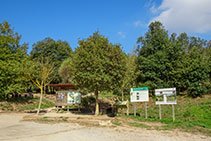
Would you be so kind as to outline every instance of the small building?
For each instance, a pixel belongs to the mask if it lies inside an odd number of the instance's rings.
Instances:
[[[48,84],[48,86],[53,87],[56,91],[56,104],[55,102],[56,107],[60,107],[67,106],[69,107],[69,105],[81,104],[81,94],[78,90],[78,89],[75,85],[71,84]]]

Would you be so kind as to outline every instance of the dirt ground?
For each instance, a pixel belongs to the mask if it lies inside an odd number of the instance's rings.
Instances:
[[[0,140],[10,141],[14,140],[15,141],[59,141],[93,141],[126,141],[172,141],[211,141],[211,137],[209,137],[202,135],[198,135],[184,132],[176,131],[168,131],[148,130],[144,128],[126,127],[118,126],[114,126],[111,122],[112,118],[103,116],[101,117],[79,115],[62,114],[53,113],[40,116],[37,116],[33,114],[17,113],[0,113]],[[65,120],[69,117],[71,117],[71,120],[67,122],[38,122],[30,121],[34,118],[40,118],[46,120],[46,117],[49,117],[49,119],[56,118],[61,118]],[[100,124],[97,125],[85,124],[80,123],[90,123],[94,121]]]

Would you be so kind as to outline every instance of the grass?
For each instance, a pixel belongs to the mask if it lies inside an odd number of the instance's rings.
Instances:
[[[143,124],[135,122],[129,122],[128,124],[135,127],[138,127],[150,129],[152,127],[144,124]]]
[[[65,121],[67,121],[68,117],[62,117],[61,115],[60,120]]]
[[[14,110],[11,104],[7,102],[8,103],[0,104],[0,109],[9,111],[13,111]]]
[[[41,121],[49,121],[48,117],[42,117]]]
[[[206,97],[196,99],[181,97],[177,97],[177,105],[175,105],[175,121],[172,120],[172,109],[171,105],[162,105],[162,120],[159,119],[159,106],[154,104],[154,100],[148,103],[148,119],[145,119],[144,114],[145,116],[144,105],[145,104],[140,104],[138,110],[137,108],[137,113],[141,114],[140,115],[135,117],[132,115],[128,116],[124,116],[126,117],[134,119],[139,121],[156,122],[160,122],[164,124],[163,126],[158,129],[160,129],[164,130],[175,129],[182,129],[183,131],[194,132],[200,132],[205,134],[209,136],[211,136],[211,96],[204,96]],[[132,126],[142,126],[137,123],[137,125],[135,123],[131,123]]]
[[[62,116],[58,118],[52,118],[44,116],[45,117],[43,117],[39,119],[40,118],[36,119],[37,121],[48,122],[55,122],[53,123],[60,122],[67,122],[68,121],[68,117],[62,117]]]
[[[8,101],[1,102],[0,105],[0,109],[4,110],[5,111],[20,111],[29,110],[33,110],[38,108],[39,100],[39,98],[29,98],[19,97],[21,98],[12,99]],[[53,107],[54,105],[55,104],[51,102],[44,98],[43,98],[42,102],[41,109],[50,108],[48,107]]]
[[[115,119],[113,123],[114,125],[119,126],[121,125],[121,122],[117,119]]]
[[[34,104],[30,104],[20,108],[20,111],[29,110],[33,110],[38,108],[39,102],[39,98],[35,98],[30,101]],[[51,107],[55,106],[53,105],[55,104],[43,98],[41,106],[41,109],[45,109]]]

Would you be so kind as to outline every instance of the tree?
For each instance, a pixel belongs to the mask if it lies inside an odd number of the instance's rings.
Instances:
[[[180,56],[176,64],[176,69],[173,73],[176,79],[175,79],[177,83],[175,83],[175,86],[181,91],[187,91],[190,96],[194,97],[202,95],[205,91],[203,92],[198,90],[202,88],[204,86],[199,85],[205,81],[206,81],[207,74],[206,71],[206,58],[204,53],[203,53],[205,48],[203,47],[206,45],[206,41],[199,38],[193,37],[188,37],[186,33],[181,33],[177,38],[177,42],[176,47],[181,49],[180,50]],[[194,93],[193,92],[198,94],[192,94]]]
[[[25,66],[22,68],[22,72],[25,77],[33,82],[40,90],[41,91],[39,104],[37,112],[37,114],[39,114],[41,105],[42,103],[43,93],[43,89],[51,82],[53,77],[50,77],[52,74],[54,70],[54,66],[52,62],[51,62],[49,58],[48,58],[43,59],[42,57],[41,61],[36,62],[32,61],[29,61],[25,62]]]
[[[137,41],[138,47],[138,60],[137,69],[142,73],[139,73],[137,80],[140,84],[141,85],[148,86],[152,89],[159,87],[166,87],[168,86],[169,76],[169,72],[171,71],[172,67],[170,63],[169,62],[169,57],[168,55],[170,46],[170,42],[168,36],[168,32],[166,31],[161,23],[156,21],[157,22],[153,22],[149,25],[149,29],[147,33],[146,33],[144,37],[143,36],[139,37]]]
[[[149,29],[144,37],[139,37],[137,42],[138,44],[138,60],[137,69],[141,72],[138,76],[138,82],[142,85],[146,85],[151,87],[152,89],[162,87],[176,87],[179,92],[188,92],[188,96],[196,97],[206,93],[206,88],[205,83],[209,85],[209,58],[208,47],[206,48],[207,44],[205,40],[195,37],[188,37],[186,33],[183,33],[178,36],[174,33],[169,37],[167,32],[160,22],[154,22],[149,25]]]
[[[202,51],[199,52],[198,47],[195,46],[191,48],[191,50],[187,53],[186,53],[182,62],[182,66],[181,68],[183,72],[183,77],[181,80],[185,81],[184,86],[185,86],[189,96],[195,97],[200,96],[206,93],[206,88],[204,84],[208,79],[209,77],[207,72],[206,61],[204,57],[203,56]]]
[[[17,94],[23,92],[26,88],[26,84],[25,86],[26,79],[22,76],[20,74],[20,65],[23,64],[23,60],[27,57],[27,51],[28,45],[26,44],[20,45],[20,41],[21,37],[17,32],[14,32],[14,29],[10,27],[12,26],[6,21],[2,23],[0,23],[0,96],[3,100],[4,99],[6,98],[8,94]]]
[[[68,57],[70,58],[65,59],[62,63],[58,70],[59,74],[62,79],[62,82],[65,83],[73,83],[72,79],[73,73],[73,61],[72,57]]]
[[[122,83],[121,87],[122,101],[124,101],[124,95],[125,93],[128,94],[130,93],[130,88],[134,87],[136,85],[136,81],[138,73],[136,70],[137,65],[136,62],[136,56],[128,55],[126,57],[127,62],[125,63],[126,69],[125,73],[124,74]]]
[[[56,41],[48,37],[41,41],[39,41],[33,45],[32,52],[31,50],[30,56],[32,60],[41,61],[42,58],[47,58],[45,57],[51,58],[52,62],[54,62],[55,70],[53,73],[54,75],[52,76],[55,76],[52,81],[54,83],[60,83],[61,81],[61,79],[59,75],[58,74],[58,70],[61,64],[66,58],[71,57],[72,51],[71,47],[69,45],[66,41],[62,41],[60,40]]]
[[[98,115],[99,113],[99,103],[98,96],[100,91],[107,90],[111,91],[115,89],[116,88],[121,88],[122,80],[124,74],[126,70],[125,64],[126,60],[125,59],[125,55],[120,47],[120,45],[115,45],[109,42],[108,38],[106,38],[99,33],[100,32],[95,32],[92,36],[88,37],[88,39],[81,40],[80,39],[78,43],[79,45],[75,50],[75,54],[73,57],[73,62],[74,72],[73,79],[76,84],[80,87],[82,88],[86,88],[89,92],[94,92],[96,97],[96,107],[95,114]]]

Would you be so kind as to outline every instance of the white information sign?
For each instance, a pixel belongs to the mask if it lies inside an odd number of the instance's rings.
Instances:
[[[139,87],[137,88],[131,88],[130,94],[130,98],[131,102],[148,102],[149,100],[149,92],[148,87]]]
[[[163,89],[155,89],[156,103],[157,104],[177,104],[176,99],[176,88],[165,88]]]
[[[80,104],[81,102],[81,94],[78,92],[68,92],[67,95],[67,103],[70,104]]]

